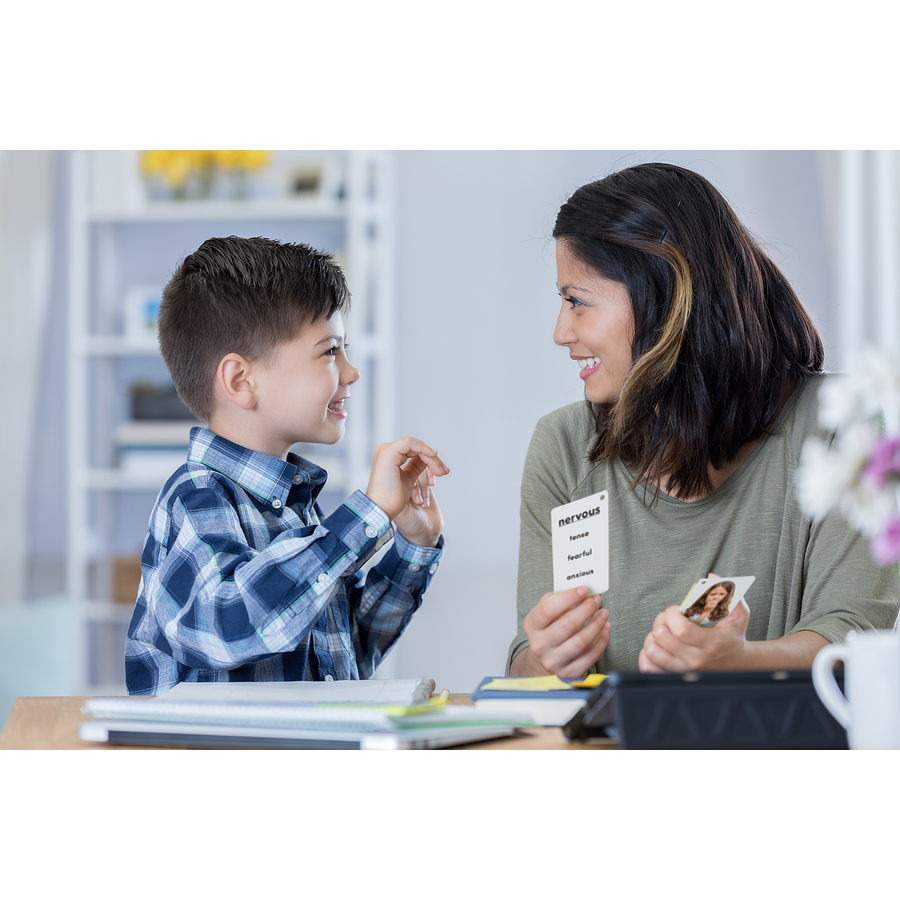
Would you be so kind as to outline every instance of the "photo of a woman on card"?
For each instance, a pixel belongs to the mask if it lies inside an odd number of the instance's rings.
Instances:
[[[724,581],[714,585],[685,610],[682,613],[697,624],[701,624],[705,621],[712,624],[727,616],[730,610],[730,605],[735,589],[734,582]]]

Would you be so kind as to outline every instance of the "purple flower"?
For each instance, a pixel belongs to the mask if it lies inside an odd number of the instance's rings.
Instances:
[[[877,488],[883,487],[889,474],[900,474],[900,436],[897,437],[884,437],[880,438],[874,449],[870,458],[863,471],[863,477]]]
[[[871,540],[870,549],[873,558],[878,565],[885,566],[893,564],[900,560],[900,517],[893,519],[882,529],[874,534]]]

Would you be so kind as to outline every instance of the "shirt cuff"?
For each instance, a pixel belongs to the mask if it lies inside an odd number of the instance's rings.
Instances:
[[[442,554],[444,543],[443,535],[439,536],[438,545],[434,548],[426,547],[412,543],[398,531],[395,534],[394,545],[400,558],[406,562],[426,566],[436,565]]]
[[[412,543],[396,531],[394,542],[377,565],[379,573],[387,576],[396,584],[413,591],[426,587],[437,570],[444,545],[443,535],[439,539],[437,548],[423,547]]]
[[[321,523],[330,531],[362,561],[374,554],[395,534],[390,520],[385,512],[362,492],[357,489],[343,504]]]
[[[441,534],[436,548],[424,547],[411,542],[395,530],[386,513],[362,492],[357,490],[331,515],[322,523],[333,533],[363,562],[376,553],[393,537],[394,541],[378,567],[382,572],[391,571],[396,573],[394,577],[408,584],[419,582],[430,577],[436,571],[444,546],[444,538]]]

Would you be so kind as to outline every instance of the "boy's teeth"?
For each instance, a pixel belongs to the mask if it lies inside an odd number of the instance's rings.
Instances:
[[[593,367],[600,364],[601,360],[596,357],[590,357],[592,358],[581,359],[577,360],[581,370]]]

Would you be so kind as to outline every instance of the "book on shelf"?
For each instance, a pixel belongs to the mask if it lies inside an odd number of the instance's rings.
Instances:
[[[191,428],[199,424],[195,421],[183,420],[129,420],[119,424],[116,430],[119,468],[126,475],[167,478],[187,460]]]

